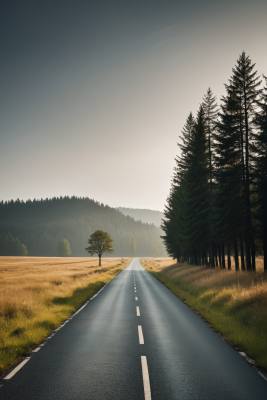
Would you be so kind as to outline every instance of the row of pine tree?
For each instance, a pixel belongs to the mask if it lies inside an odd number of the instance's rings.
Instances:
[[[168,254],[180,261],[186,261],[199,265],[206,265],[212,268],[216,266],[231,269],[231,256],[234,257],[236,270],[256,271],[255,254],[264,254],[264,270],[267,271],[267,82],[266,77],[260,78],[249,56],[243,52],[238,59],[228,83],[225,87],[226,92],[218,107],[215,96],[209,88],[195,117],[190,113],[182,131],[180,147],[181,153],[177,159],[171,189],[166,204],[162,226],[165,233],[163,238]]]

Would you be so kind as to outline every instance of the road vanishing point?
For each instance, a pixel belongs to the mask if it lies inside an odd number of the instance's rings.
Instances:
[[[139,259],[134,259],[129,266],[99,292],[94,298],[89,301],[41,345],[26,358],[0,382],[0,399],[39,400],[55,399],[60,400],[111,399],[122,400],[131,399],[160,400],[164,399],[199,400],[267,400],[267,383],[248,363],[245,359],[219,336],[196,314],[169,290],[141,266]]]

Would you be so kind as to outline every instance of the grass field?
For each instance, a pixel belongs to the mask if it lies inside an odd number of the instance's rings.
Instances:
[[[258,256],[256,265],[257,273],[249,272],[238,272],[225,270],[217,268],[212,270],[205,267],[199,267],[186,264],[178,264],[173,260],[153,259],[141,259],[142,265],[159,280],[166,285],[169,289],[203,317],[234,346],[243,351],[250,357],[256,360],[257,364],[267,370],[267,274],[263,272],[263,260]]]
[[[129,264],[130,259],[110,258],[102,258],[102,267],[98,267],[98,258],[60,258],[24,257],[0,257],[0,372],[4,371],[14,364],[18,358],[26,354],[66,319],[89,298],[93,296],[104,284],[112,279]]]

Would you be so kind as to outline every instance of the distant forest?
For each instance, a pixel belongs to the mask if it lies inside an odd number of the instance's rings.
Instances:
[[[29,256],[57,256],[57,247],[61,239],[68,239],[73,256],[89,256],[85,248],[90,235],[98,229],[108,232],[114,242],[114,252],[111,256],[150,256],[152,246],[158,245],[162,257],[166,255],[165,248],[160,237],[162,233],[161,229],[151,224],[143,223],[123,214],[119,211],[106,205],[97,202],[88,198],[66,197],[41,200],[16,201],[0,202],[0,255],[18,255],[17,250],[12,254],[3,253],[6,248],[10,249],[10,243],[16,242],[16,249],[20,248],[20,243],[26,246]],[[131,242],[133,237],[135,239],[137,251],[133,254]]]
[[[195,118],[190,112],[182,131],[180,147],[182,155],[176,159],[176,166],[171,189],[167,202],[164,221],[162,227],[165,233],[164,240],[168,253],[179,261],[188,261],[198,265],[206,265],[212,268],[216,266],[231,269],[231,255],[235,257],[235,270],[256,271],[255,257],[257,252],[264,254],[264,269],[267,273],[267,78],[259,76],[250,58],[243,52],[239,57],[228,82],[225,86],[226,92],[219,107],[210,88],[206,93]]]
[[[159,211],[152,210],[146,209],[136,209],[130,208],[118,207],[118,210],[122,212],[125,215],[132,217],[136,220],[141,220],[141,221],[146,223],[153,224],[156,226],[160,227],[162,220],[164,217],[164,213]]]

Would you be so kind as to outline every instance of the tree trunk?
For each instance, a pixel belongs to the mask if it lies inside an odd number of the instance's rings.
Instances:
[[[263,243],[264,259],[264,272],[267,272],[267,224],[265,221],[263,228]]]
[[[225,268],[225,255],[224,248],[224,244],[222,241],[221,250],[222,265],[222,268],[226,269]]]
[[[235,237],[234,242],[235,258],[235,270],[238,271],[239,271],[239,258],[238,251],[237,240]]]
[[[230,246],[228,243],[227,248],[227,252],[228,266],[228,270],[231,270],[231,259],[230,250]]]
[[[209,266],[210,268],[214,268],[213,252],[213,244],[211,240],[209,247]]]
[[[218,267],[218,263],[217,252],[217,243],[215,243],[214,246],[214,254],[215,262],[215,266]]]
[[[99,266],[101,266],[101,255],[99,255]]]
[[[247,224],[246,229],[247,229],[245,242],[246,248],[246,258],[247,270],[250,271],[252,270],[251,261],[251,254],[250,250],[251,238],[251,213],[250,198],[249,165],[249,135],[248,116],[247,101],[247,97],[246,92],[244,86],[244,96],[245,104],[244,102],[245,118],[245,146],[246,160],[245,158],[246,164],[245,163],[246,173],[246,190],[245,192],[246,196],[247,220]]]
[[[248,236],[245,240],[245,244],[246,258],[246,262],[247,270],[250,271],[251,271],[251,262],[250,245],[250,241]]]
[[[245,267],[244,254],[243,244],[242,235],[240,235],[240,245],[241,261],[241,267],[242,271],[245,271]]]
[[[221,247],[219,243],[217,245],[218,250],[218,254],[219,266],[222,267],[222,262],[221,251]]]
[[[252,266],[252,271],[256,271],[255,255],[255,245],[254,234],[252,235],[251,250]]]

